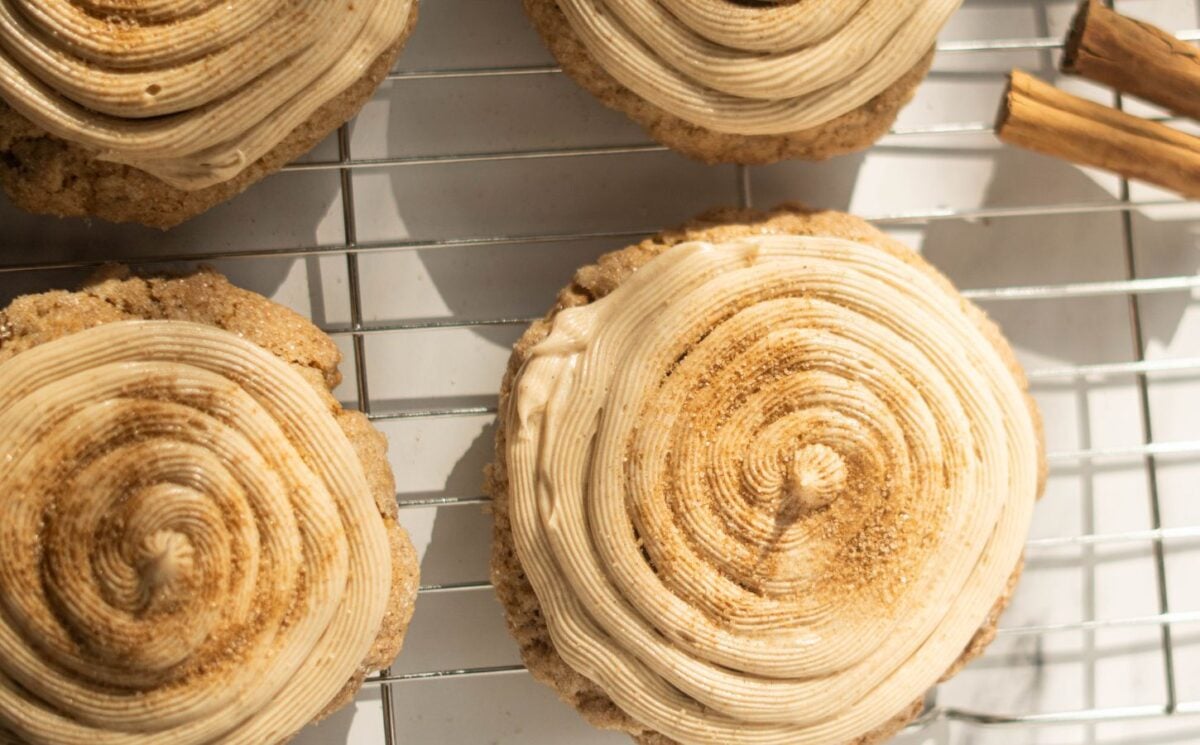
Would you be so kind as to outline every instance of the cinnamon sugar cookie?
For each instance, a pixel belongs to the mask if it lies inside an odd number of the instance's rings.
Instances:
[[[119,267],[102,273],[77,292],[51,292],[19,298],[0,313],[0,452],[7,463],[0,480],[0,707],[0,736],[37,744],[106,741],[120,732],[128,743],[279,743],[348,702],[369,673],[388,667],[401,648],[418,586],[416,554],[397,517],[385,438],[358,412],[342,410],[330,392],[339,380],[339,352],[330,339],[302,317],[207,270],[180,278],[135,278]]]
[[[523,0],[527,13],[566,73],[605,104],[629,116],[662,143],[690,157],[709,163],[765,164],[787,159],[819,160],[865,148],[885,134],[930,68],[937,33],[962,0],[803,0],[745,3],[734,0]]]
[[[79,3],[36,4],[0,2],[0,181],[15,203],[28,211],[63,216],[89,216],[166,228],[187,220],[234,196],[308,150],[357,113],[385,77],[417,20],[416,0],[386,0],[359,6],[329,0],[292,4],[278,2],[159,4],[144,7],[87,0]]]
[[[917,255],[853,216],[785,206],[770,212],[723,210],[604,257],[579,271],[544,320],[534,323],[517,344],[502,385],[495,460],[485,480],[496,510],[491,575],[528,669],[598,727],[624,731],[641,743],[869,744],[885,740],[918,715],[925,691],[984,650],[1016,583],[1032,508],[1045,483],[1041,423],[1012,352],[994,324]]]

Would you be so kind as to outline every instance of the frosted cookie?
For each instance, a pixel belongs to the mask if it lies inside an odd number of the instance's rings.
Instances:
[[[821,159],[865,148],[885,134],[930,67],[936,36],[962,0],[793,0],[789,2],[739,2],[735,0],[523,0],[530,18],[566,72],[609,107],[624,112],[663,144],[703,162],[770,163],[785,159]]]
[[[280,743],[350,700],[368,673],[388,667],[400,649],[417,591],[417,560],[408,536],[398,524],[385,438],[360,413],[342,410],[330,392],[339,380],[339,353],[331,340],[305,319],[208,271],[181,278],[133,278],[115,269],[74,291],[20,297],[0,313],[0,497],[0,739],[32,743]]]
[[[108,0],[33,2],[29,0],[0,0],[0,179],[13,201],[28,211],[65,216],[92,216],[168,228],[223,202],[305,152],[354,115],[384,78],[416,22],[416,0],[385,0],[359,5],[332,0],[232,2],[169,0],[133,4]]]
[[[851,215],[784,207],[770,213],[724,210],[612,254],[579,271],[544,320],[534,323],[515,347],[501,390],[495,462],[486,475],[496,514],[491,575],[528,668],[596,726],[624,731],[641,743],[825,745],[876,743],[890,737],[919,713],[924,692],[980,653],[991,640],[1020,570],[1024,542],[1045,471],[1040,419],[1014,356],[995,325],[917,255]]]

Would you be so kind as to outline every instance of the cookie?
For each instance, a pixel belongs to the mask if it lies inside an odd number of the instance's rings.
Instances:
[[[870,92],[849,98],[847,104],[833,100],[860,71],[840,81],[820,79],[827,87],[805,92],[801,98],[768,100],[761,91],[742,99],[736,95],[744,79],[730,73],[722,91],[713,91],[691,77],[695,70],[677,70],[669,63],[654,75],[669,75],[669,85],[649,76],[641,79],[642,95],[623,82],[639,79],[637,70],[621,72],[597,59],[601,41],[586,42],[563,10],[564,2],[588,4],[591,0],[523,0],[528,16],[566,73],[607,106],[628,115],[659,142],[687,156],[706,163],[766,164],[789,159],[819,160],[864,149],[885,135],[930,68],[935,34],[948,13],[937,7],[937,18],[921,24],[927,38],[915,54],[900,55],[898,65],[889,72],[875,71]],[[685,27],[678,31],[690,43],[678,60],[696,59],[697,68],[756,55],[755,51],[712,44],[694,29]],[[682,0],[635,2],[642,13],[654,10],[654,18],[641,32],[688,21],[669,15],[682,9]],[[704,0],[698,7],[727,5],[737,21],[745,21],[755,13],[774,14],[787,11],[791,4],[751,5],[724,0]],[[863,50],[850,52],[824,51],[820,57],[797,60],[783,78],[807,67],[820,74]],[[702,121],[709,111],[726,106],[733,112],[716,123]],[[640,39],[651,58],[668,47]],[[656,92],[669,88],[679,91],[674,98],[656,98]],[[620,16],[612,9],[598,17],[614,16],[610,22],[621,28]],[[803,16],[791,24],[800,27],[816,24]],[[605,27],[603,36],[609,39],[621,37]],[[772,115],[781,123],[763,125]],[[614,53],[614,60],[625,60],[629,55]],[[805,122],[802,126],[788,126],[788,120]],[[947,5],[939,0],[928,5]],[[794,9],[803,11],[802,2]]]
[[[0,449],[18,459],[6,478],[30,477],[6,486],[0,508],[19,554],[0,549],[0,587],[22,610],[0,619],[8,628],[1,678],[23,682],[27,692],[0,686],[0,742],[9,730],[34,743],[50,737],[86,738],[105,731],[104,721],[156,743],[187,731],[197,741],[281,742],[349,702],[368,674],[388,667],[400,650],[418,590],[418,558],[398,519],[386,440],[360,412],[343,410],[330,393],[340,380],[340,354],[332,340],[304,318],[207,270],[183,277],[134,277],[123,267],[109,267],[75,292],[56,291],[20,297],[0,313],[0,379],[7,379],[6,411],[37,406],[42,423],[26,433],[19,416],[0,439]],[[46,517],[37,535],[20,533],[23,505],[43,501]],[[45,590],[18,581],[28,570],[46,576]],[[81,574],[75,556],[98,563]],[[42,489],[47,473],[61,486]]]
[[[859,219],[839,213],[810,211],[798,205],[785,205],[770,212],[747,210],[716,210],[678,230],[670,231],[601,258],[596,264],[580,269],[544,319],[534,323],[516,345],[502,384],[495,463],[486,470],[485,489],[492,498],[495,516],[491,576],[525,663],[534,677],[545,683],[596,727],[623,731],[644,745],[664,745],[675,742],[732,742],[744,730],[757,732],[756,742],[832,742],[865,745],[886,741],[921,712],[923,690],[959,671],[962,666],[981,653],[994,636],[998,618],[1008,602],[1020,573],[1020,555],[1033,501],[1044,487],[1045,463],[1040,418],[1027,392],[1024,375],[997,327],[982,312],[956,294],[949,282],[919,257]],[[738,619],[742,629],[758,628],[765,634],[770,624],[753,614],[758,598],[772,598],[784,609],[789,596],[779,588],[803,573],[809,564],[828,568],[833,585],[806,585],[811,596],[823,591],[837,599],[838,587],[861,586],[866,618],[881,618],[901,607],[906,589],[920,577],[900,555],[922,556],[923,532],[909,526],[909,520],[892,520],[881,506],[882,523],[860,522],[844,492],[866,494],[883,482],[866,474],[862,453],[891,451],[855,441],[847,434],[829,434],[830,447],[820,442],[804,442],[802,433],[832,427],[820,418],[787,422],[787,416],[805,417],[805,399],[769,398],[782,425],[755,418],[757,429],[746,423],[739,437],[754,432],[749,441],[737,440],[729,451],[721,418],[753,417],[740,406],[757,395],[752,384],[761,379],[763,387],[784,386],[792,378],[800,391],[809,366],[821,367],[823,358],[813,348],[827,331],[789,339],[792,327],[787,320],[762,321],[778,335],[776,350],[762,360],[768,373],[756,378],[752,366],[724,376],[713,359],[734,367],[763,334],[749,321],[717,339],[718,329],[706,335],[708,316],[698,309],[693,334],[699,340],[682,352],[670,346],[656,356],[630,360],[613,351],[621,343],[640,344],[639,339],[656,334],[674,296],[666,291],[691,276],[683,272],[688,261],[706,261],[728,250],[737,254],[727,261],[752,267],[765,256],[776,262],[795,238],[824,262],[846,250],[846,256],[871,257],[876,251],[894,272],[913,271],[913,281],[928,282],[931,293],[944,293],[949,300],[942,310],[964,316],[957,333],[979,336],[974,342],[996,381],[1004,387],[1009,414],[1017,420],[1016,431],[1024,434],[1015,447],[1014,496],[1006,502],[1007,491],[990,495],[996,510],[1019,517],[1004,517],[996,525],[1004,525],[1004,558],[989,563],[988,579],[974,589],[974,606],[962,610],[957,622],[958,646],[942,649],[921,662],[922,672],[910,674],[908,686],[892,695],[893,706],[867,705],[861,716],[843,716],[841,709],[855,699],[837,693],[839,659],[824,660],[829,678],[814,680],[833,691],[826,694],[823,686],[795,704],[801,715],[781,721],[796,721],[811,710],[812,729],[771,729],[769,714],[761,707],[739,726],[736,716],[716,706],[735,707],[717,695],[714,681],[729,681],[721,673],[735,674],[750,663],[754,646],[733,653],[723,647],[734,642],[718,635],[707,644],[700,636],[711,625]],[[572,560],[570,580],[549,582],[544,542],[548,540],[559,571],[566,571],[563,556],[575,556],[573,518],[577,509],[588,509],[590,532],[610,583],[620,593],[631,592],[630,577],[645,578],[637,564],[644,564],[665,586],[624,596],[601,609],[591,604],[608,590],[591,589],[594,578]],[[760,516],[755,510],[765,509],[784,526],[782,537],[794,551],[804,551],[800,537],[806,535],[818,552],[826,541],[851,552],[833,561],[819,552],[810,556],[811,562],[787,561],[796,554],[763,548],[762,565],[749,572],[740,560],[746,545],[763,547],[738,531],[750,531]],[[625,502],[642,557],[623,555],[606,542],[626,533],[626,524],[604,508],[590,485],[608,483],[603,458],[620,457],[626,484],[638,484],[637,496],[627,492]],[[617,364],[616,393],[596,394],[604,403],[593,430],[587,428],[589,405],[574,409],[580,391],[600,391],[597,385],[579,378]],[[798,296],[764,288],[763,295],[797,313],[839,313],[839,308],[828,309],[816,300],[836,291],[816,284]],[[661,360],[671,372],[660,386],[683,385],[687,392],[682,399],[662,393],[643,399],[632,394],[643,389],[634,383],[643,373],[656,381],[656,366],[647,359]],[[526,513],[521,523],[514,512],[514,490],[531,488],[538,484],[537,512],[554,527],[543,536]],[[767,646],[752,662],[781,684],[788,682],[786,663],[773,659],[771,650],[787,648],[784,642]],[[855,378],[839,383],[830,377],[808,395],[813,409],[834,408],[834,403],[817,404],[845,384],[846,397],[857,395]],[[608,304],[603,312],[579,313],[626,286],[637,287],[618,304]],[[656,323],[637,329],[627,326],[639,308],[655,308]],[[675,530],[687,538],[680,544],[659,526],[664,509],[676,517]],[[533,476],[526,461],[513,462],[514,454],[537,446],[539,468]],[[722,492],[726,499],[710,504],[703,496],[705,483],[713,488],[731,483],[742,485]],[[624,429],[623,421],[646,406],[645,423],[632,430]],[[558,639],[572,639],[566,657],[546,619],[558,616]],[[587,484],[583,508],[575,505],[576,496],[564,496],[575,484]],[[725,466],[746,452],[745,462],[761,455],[754,468]],[[720,565],[720,571],[711,572],[687,558],[699,556]],[[580,354],[557,374],[551,369],[556,359]],[[734,279],[727,285],[713,283],[711,296],[727,291],[733,297]],[[658,465],[664,451],[667,464],[657,479],[645,474]],[[693,680],[674,676],[685,668],[709,677]],[[630,629],[642,623],[655,632],[645,639]],[[718,541],[722,524],[734,533],[732,541]],[[766,698],[746,696],[738,700],[753,708]],[[654,506],[658,491],[647,492],[643,489],[661,490],[669,507]],[[836,289],[839,275],[820,274],[814,273]],[[735,324],[723,310],[715,329]],[[614,336],[602,336],[602,329],[608,324],[620,324]],[[872,603],[869,588],[879,584],[884,594]],[[920,613],[912,609],[899,616],[912,624]],[[934,511],[924,520],[912,518],[917,526],[938,521]],[[752,304],[737,314],[733,318],[747,317],[760,306]],[[867,723],[860,729],[836,726],[840,721]],[[739,586],[748,593],[739,605],[728,598],[737,596]],[[603,348],[612,358],[581,356]],[[672,615],[656,614],[660,602],[673,609]],[[565,444],[586,441],[590,448],[571,455],[578,446]],[[726,454],[722,459],[702,460],[712,450]],[[828,533],[805,533],[804,521]],[[629,442],[627,450],[611,450],[612,442]],[[863,633],[861,646],[869,650],[873,636]],[[830,346],[829,359],[840,359],[840,347]],[[916,516],[924,496],[907,506]],[[700,353],[701,344],[716,345],[717,352]],[[694,462],[708,463],[706,468],[690,468],[678,464]],[[630,636],[617,639],[608,635],[618,628]],[[728,357],[721,357],[721,344],[733,345]],[[871,376],[875,362],[855,375]],[[688,582],[670,581],[676,572],[688,577]],[[677,616],[685,621],[682,631],[670,620]],[[712,524],[705,510],[724,517]],[[670,256],[666,264],[650,264],[661,256]],[[574,596],[575,588],[588,586],[588,593]],[[722,277],[718,268],[711,271],[703,276]],[[594,647],[578,640],[601,639]],[[802,264],[787,271],[809,272]],[[708,411],[714,419],[698,424]],[[523,439],[513,441],[515,426]],[[662,732],[674,727],[679,737]],[[632,710],[650,701],[636,716]],[[820,239],[809,247],[805,237]],[[838,343],[837,335],[829,335],[830,344]],[[522,545],[513,529],[521,528]],[[683,375],[688,383],[671,382]],[[619,433],[634,432],[627,441]],[[813,303],[813,308],[804,311],[804,302]],[[694,695],[714,698],[692,701]],[[902,691],[909,690],[912,696],[904,700]],[[542,381],[554,381],[544,390]],[[611,683],[620,674],[621,685]],[[607,679],[608,688],[595,678]],[[620,705],[614,697],[627,697]],[[896,505],[904,500],[893,494]],[[538,564],[526,565],[531,556]],[[663,330],[663,339],[674,338]],[[656,679],[668,687],[656,687]],[[856,527],[845,533],[844,525]],[[658,717],[657,725],[646,720]],[[698,433],[690,440],[686,432]],[[681,424],[686,415],[689,427]],[[804,353],[802,342],[810,345]]]
[[[315,77],[311,92],[300,91],[300,98],[276,102],[281,108],[263,113],[261,121],[240,123],[233,129],[247,133],[194,153],[185,145],[165,146],[148,154],[111,149],[99,158],[104,132],[124,126],[142,126],[136,100],[115,114],[99,113],[65,102],[79,128],[52,133],[43,110],[26,101],[21,90],[0,91],[0,182],[14,203],[29,212],[66,217],[97,217],[114,222],[134,222],[158,228],[171,228],[235,196],[314,147],[359,111],[386,77],[418,20],[416,0],[387,0],[401,16],[394,33],[384,23],[374,32],[391,34],[370,57],[356,65],[347,48],[345,68],[323,88]],[[231,130],[230,118],[252,111],[239,103],[240,92],[212,91],[208,109],[185,109],[167,118],[171,123],[160,136],[167,141],[205,138],[204,128],[216,132]],[[287,82],[266,81],[266,76],[287,74],[268,66],[269,58],[258,61],[264,71],[256,83],[283,88]],[[163,25],[152,25],[132,48],[148,47]],[[0,53],[0,64],[13,63]],[[175,69],[167,65],[162,78]],[[309,46],[320,49],[320,40]]]

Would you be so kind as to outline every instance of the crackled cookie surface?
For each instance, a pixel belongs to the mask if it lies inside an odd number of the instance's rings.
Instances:
[[[333,401],[327,386],[336,381],[336,353],[327,337],[295,315],[208,273],[181,279],[107,279],[77,293],[50,293],[18,299],[0,317],[0,455],[8,465],[0,475],[0,729],[31,743],[279,743],[349,699],[367,673],[388,665],[399,649],[416,590],[416,556],[395,518],[394,491],[382,436]]]
[[[850,218],[780,213],[754,226],[626,249],[579,273],[573,290],[604,287],[585,303],[568,291],[558,309],[519,344],[504,392],[498,461],[489,481],[499,506],[493,573],[530,667],[597,722],[641,737],[686,743],[843,743],[867,741],[900,727],[926,689],[986,642],[1020,559],[1042,472],[1041,428],[1007,348],[987,321],[920,260]],[[530,615],[525,581],[544,624]],[[613,267],[621,281],[603,286]],[[554,660],[535,641],[552,644]],[[825,232],[821,223],[850,227]]]
[[[934,40],[962,0],[800,0],[793,2],[742,3],[729,0],[526,0],[526,7],[564,67],[605,102],[628,113],[668,145],[708,161],[767,162],[787,157],[821,158],[867,145],[884,132],[927,68]]]

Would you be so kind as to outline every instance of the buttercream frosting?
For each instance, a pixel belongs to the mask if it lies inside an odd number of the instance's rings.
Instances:
[[[133,165],[181,189],[198,189],[228,180],[271,150],[324,104],[358,81],[370,64],[402,35],[414,0],[264,0],[260,2],[226,2],[222,0],[160,0],[132,3],[109,0],[0,0],[0,98],[47,132],[96,152],[97,158]]]
[[[273,354],[231,333],[206,325],[177,321],[122,321],[99,326],[34,347],[0,364],[0,603],[0,727],[28,742],[72,744],[243,743],[250,745],[283,741],[324,710],[359,671],[381,628],[392,584],[389,539],[356,453],[325,402],[302,376]]]
[[[724,0],[558,0],[558,4],[593,59],[619,82],[657,107],[690,122],[718,132],[746,135],[772,135],[792,133],[824,124],[865,104],[891,86],[928,53],[945,22],[961,4],[961,0],[800,0],[795,3],[751,5]]]
[[[559,655],[636,721],[681,743],[821,744],[848,742],[880,726],[921,696],[958,658],[997,601],[1020,558],[1039,484],[1040,441],[1024,392],[1010,368],[953,292],[913,265],[870,245],[834,238],[769,235],[716,244],[693,242],[669,247],[597,302],[560,311],[515,378],[505,417],[510,514],[515,545]]]

